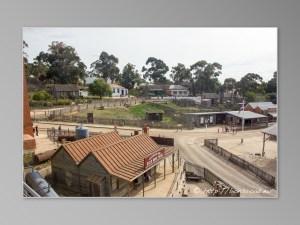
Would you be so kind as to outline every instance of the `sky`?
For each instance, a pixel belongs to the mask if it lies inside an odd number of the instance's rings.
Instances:
[[[42,51],[46,52],[51,41],[61,41],[75,48],[80,58],[90,70],[90,64],[99,58],[101,52],[105,51],[116,56],[119,60],[118,67],[122,70],[124,66],[128,63],[134,64],[140,72],[148,57],[155,57],[164,61],[170,69],[178,63],[182,63],[189,66],[201,60],[205,60],[210,63],[217,62],[223,66],[219,79],[222,83],[226,78],[232,77],[238,80],[248,73],[256,73],[262,76],[265,82],[272,78],[274,71],[277,71],[277,28],[58,28],[42,27],[44,28],[25,27],[23,30],[23,38],[28,44],[28,48],[25,49],[30,63]]]

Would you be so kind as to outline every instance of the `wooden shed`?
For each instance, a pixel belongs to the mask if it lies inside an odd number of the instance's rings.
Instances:
[[[152,121],[161,121],[163,120],[163,116],[164,112],[161,110],[154,110],[150,111],[146,111],[145,114],[145,120]]]

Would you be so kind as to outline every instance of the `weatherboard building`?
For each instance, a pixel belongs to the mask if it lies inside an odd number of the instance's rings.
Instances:
[[[144,186],[146,182],[153,181],[156,183],[156,175],[157,165],[164,162],[164,178],[165,176],[165,169],[166,159],[172,157],[172,172],[174,172],[175,162],[175,154],[173,146],[160,144],[157,143],[162,143],[159,137],[152,138],[146,134],[141,134],[125,138],[120,136],[117,132],[109,132],[62,145],[53,156],[51,161],[52,167],[52,175],[54,187],[61,187],[79,196],[99,196],[103,197],[108,196],[128,196],[133,189],[142,189],[144,194]]]

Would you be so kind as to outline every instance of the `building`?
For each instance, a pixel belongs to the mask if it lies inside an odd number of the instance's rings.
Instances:
[[[209,93],[205,92],[201,94],[201,97],[204,102],[205,100],[203,99],[209,99],[210,101],[210,105],[218,105],[216,104],[220,103],[220,94],[216,93]]]
[[[261,114],[269,117],[269,122],[272,122],[277,120],[277,105],[272,103],[273,102],[250,102],[245,106],[245,110],[250,111]]]
[[[80,177],[78,165],[89,153],[89,152],[94,151],[122,139],[120,135],[116,132],[110,132],[83,139],[76,141],[64,144],[57,150],[51,158],[52,175],[53,181],[55,186],[59,186],[77,193],[80,193]]]
[[[147,95],[148,96],[152,97],[156,97],[167,96],[167,91],[169,87],[169,85],[159,84],[149,84],[151,85],[146,85],[142,87],[144,88]]]
[[[235,127],[238,129],[242,129],[242,121],[244,118],[244,128],[247,129],[263,128],[268,126],[268,119],[266,116],[252,112],[248,111],[225,111],[223,112],[209,112],[189,113],[185,113],[184,116],[185,123],[190,127],[199,127],[212,126],[217,124],[226,125],[230,127]]]
[[[85,158],[79,166],[81,175],[82,190],[82,194],[94,196],[127,196],[132,189],[144,188],[144,183],[156,179],[156,166],[170,156],[172,156],[173,168],[174,173],[174,151],[173,147],[162,146],[157,144],[152,138],[145,134],[140,134],[119,141],[108,146],[92,152]]]
[[[88,92],[88,87],[80,87],[79,90],[79,96],[82,97],[88,97],[89,91]]]
[[[236,127],[240,129],[242,128],[242,122],[244,119],[244,129],[256,129],[261,128],[268,127],[268,117],[261,114],[256,113],[249,111],[227,111],[226,120],[226,124],[231,126],[232,127]]]
[[[71,192],[81,196],[127,196],[131,190],[139,188],[144,188],[144,183],[150,181],[156,180],[156,167],[159,163],[164,162],[170,156],[172,156],[172,169],[174,173],[174,147],[158,144],[150,137],[146,134],[137,135],[126,138],[122,138],[115,132],[109,133],[83,139],[62,145],[53,157],[51,161],[54,185],[54,187],[58,186],[62,186]]]
[[[188,88],[185,87],[181,85],[170,85],[167,91],[167,93],[169,96],[180,97],[187,97],[189,94],[189,92]]]
[[[112,97],[124,97],[128,96],[128,89],[117,84],[113,83],[111,84],[110,84],[112,91]]]
[[[77,85],[73,84],[57,84],[53,85],[50,91],[52,95],[56,98],[78,98],[79,96],[79,87]]]

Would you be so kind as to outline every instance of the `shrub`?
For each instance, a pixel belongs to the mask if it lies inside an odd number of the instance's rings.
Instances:
[[[55,103],[54,101],[54,105],[70,105],[71,104],[71,100],[67,99],[58,99]]]
[[[32,99],[32,100],[39,101],[47,101],[52,99],[51,95],[47,92],[43,90],[44,91],[38,91],[34,93],[33,92]]]

